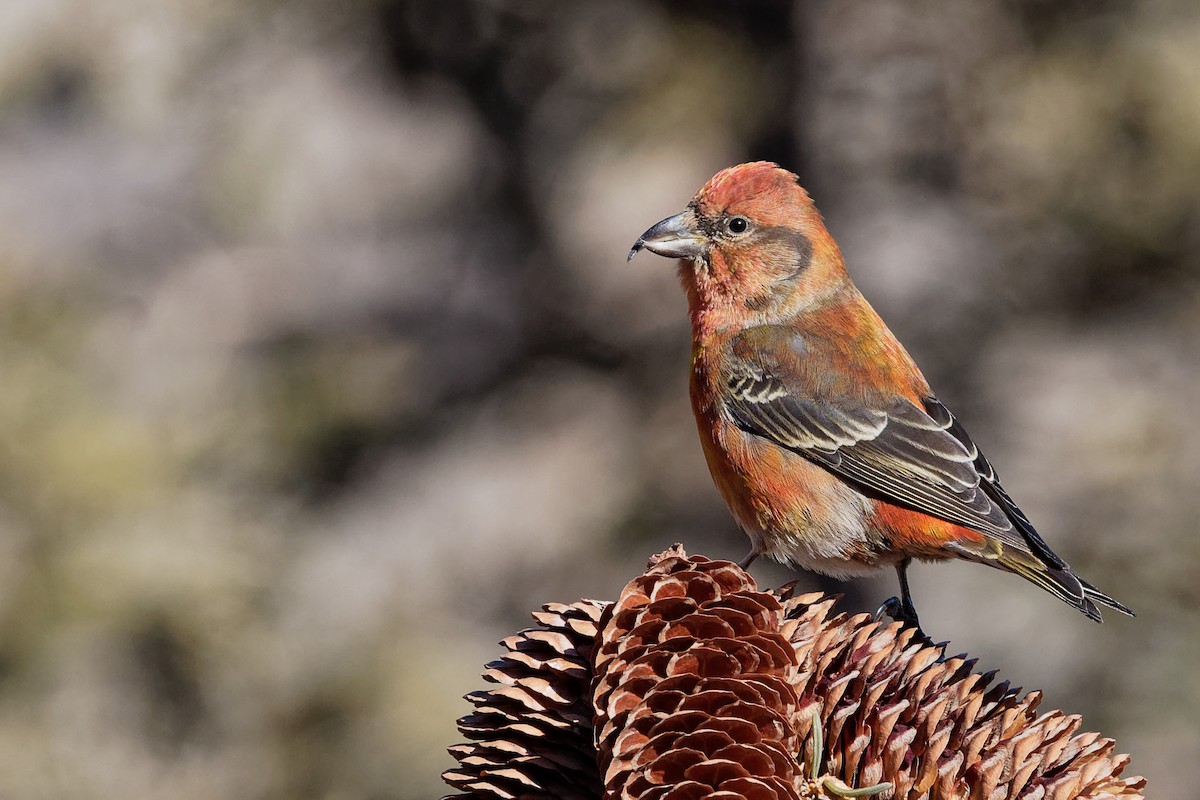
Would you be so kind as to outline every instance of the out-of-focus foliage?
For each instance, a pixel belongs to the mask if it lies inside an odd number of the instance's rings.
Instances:
[[[1156,797],[1192,797],[1200,745],[1200,492],[1200,14],[1192,1],[763,2],[535,3],[512,0],[259,0],[4,0],[0,15],[0,797],[419,798],[436,792],[477,667],[533,605],[585,596],[611,597],[650,553],[678,540],[712,556],[740,557],[746,547],[710,485],[686,402],[687,336],[682,298],[667,262],[623,259],[636,234],[675,210],[719,167],[756,157],[795,169],[815,196],[863,288],[1000,469],[1006,484],[1054,545],[1084,575],[1140,613],[1099,627],[1017,579],[967,564],[916,568],[913,586],[927,629],[1070,709],[1134,754]],[[891,578],[848,585],[851,603],[867,609],[895,590]],[[755,565],[763,584],[787,580],[787,571]]]

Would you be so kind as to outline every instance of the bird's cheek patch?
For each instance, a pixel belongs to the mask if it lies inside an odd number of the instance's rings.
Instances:
[[[745,296],[743,304],[746,309],[752,311],[762,311],[770,305],[774,299],[774,294],[770,291],[764,291],[757,294]]]
[[[787,278],[793,278],[797,277],[808,268],[812,260],[813,252],[813,246],[811,241],[803,232],[782,228],[778,229],[789,253],[791,273]]]
[[[812,261],[813,247],[809,238],[799,231],[783,227],[763,229],[754,245],[760,254],[760,278],[762,285],[759,290],[747,295],[742,302],[749,311],[761,311],[780,296],[780,291],[785,290],[805,273]]]

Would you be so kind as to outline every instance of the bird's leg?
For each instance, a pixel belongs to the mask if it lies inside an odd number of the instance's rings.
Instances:
[[[896,565],[896,569],[901,590],[901,613],[905,620],[910,622],[916,628],[920,630],[918,615],[913,602],[907,576],[907,569],[912,560],[906,557]]]
[[[912,627],[916,630],[918,636],[929,642],[928,636],[921,629],[918,616],[912,598],[907,576],[907,569],[912,559],[907,557],[895,565],[899,581],[901,593],[901,597],[891,597],[882,604],[875,616],[876,620],[880,619],[885,614],[895,620]]]
[[[738,563],[739,568],[745,570],[755,561],[759,554],[756,548],[752,548],[748,554],[741,560]]]

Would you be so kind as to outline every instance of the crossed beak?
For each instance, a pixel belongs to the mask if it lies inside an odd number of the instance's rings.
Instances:
[[[627,261],[632,259],[640,250],[645,249],[658,255],[671,258],[696,259],[704,255],[707,244],[705,239],[697,229],[695,213],[690,209],[662,220],[643,233],[632,246]]]

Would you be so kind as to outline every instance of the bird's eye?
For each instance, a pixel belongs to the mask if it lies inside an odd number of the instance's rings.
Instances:
[[[740,234],[744,232],[748,229],[748,222],[744,217],[738,216],[734,216],[728,220],[727,225],[728,230],[734,234]]]

